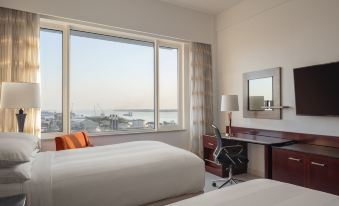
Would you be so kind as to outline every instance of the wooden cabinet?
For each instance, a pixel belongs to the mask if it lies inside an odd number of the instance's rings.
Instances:
[[[339,195],[339,158],[337,158],[339,150],[320,146],[299,146],[301,145],[293,146],[294,145],[280,148],[274,147],[272,151],[272,160],[273,164],[272,173],[272,179],[306,187],[334,194]]]
[[[304,183],[305,178],[304,173],[305,163],[305,159],[303,154],[298,152],[291,151],[279,149],[274,148],[272,151],[272,159],[273,163],[272,167],[272,179],[294,184],[302,186],[304,186],[305,182]]]
[[[311,155],[308,162],[308,166],[307,171],[308,169],[307,186],[310,188],[327,192],[339,195],[339,159],[335,159],[316,155]]]
[[[228,167],[226,166],[219,165],[215,163],[213,153],[217,146],[217,141],[215,136],[213,135],[203,135],[204,158],[205,164],[205,169],[206,171],[221,177],[227,177],[228,175]],[[237,174],[246,173],[247,171],[247,165],[242,165],[244,166],[238,167],[233,169],[233,174]],[[245,156],[247,156],[247,144],[245,143],[238,143],[236,144],[240,144],[244,147],[243,154]],[[226,145],[233,144],[235,143],[230,143],[224,142],[223,144]]]

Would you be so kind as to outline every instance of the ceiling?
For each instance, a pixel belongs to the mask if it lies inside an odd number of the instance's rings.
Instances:
[[[160,1],[168,3],[174,5],[186,8],[195,10],[206,13],[215,15],[225,10],[230,8],[241,1],[243,0],[160,0]]]

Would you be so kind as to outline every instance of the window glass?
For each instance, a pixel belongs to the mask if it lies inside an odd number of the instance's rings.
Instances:
[[[62,98],[62,78],[63,58],[62,60],[63,53],[62,38],[63,34],[62,31],[53,30],[49,29],[40,29],[40,65],[41,87],[41,96],[42,100],[41,113],[41,127],[42,133],[55,132],[61,132],[63,129]]]
[[[154,129],[154,43],[128,39],[72,30],[70,41],[70,93],[71,131],[85,130],[91,133],[117,131],[125,131],[145,129]]]
[[[159,124],[161,128],[170,128],[178,126],[178,48],[163,47],[159,47]]]

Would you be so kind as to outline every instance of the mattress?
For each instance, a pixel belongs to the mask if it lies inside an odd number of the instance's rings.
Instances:
[[[32,174],[32,179],[28,181],[23,185],[23,189],[28,195],[28,205],[41,206],[91,206],[96,205],[105,206],[120,205],[118,206],[139,205],[144,205],[169,198],[198,193],[203,191],[204,183],[204,162],[194,154],[184,150],[160,142],[152,141],[138,141],[113,145],[101,146],[79,149],[54,152],[44,152],[39,154],[33,163]]]
[[[241,206],[255,205],[266,206],[339,206],[339,196],[334,195],[302,187],[276,181],[267,179],[256,179],[258,180],[253,180],[206,193],[198,196],[175,203],[167,206],[226,206],[224,205]]]

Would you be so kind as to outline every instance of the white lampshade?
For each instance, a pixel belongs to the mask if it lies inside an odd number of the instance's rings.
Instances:
[[[239,111],[238,96],[239,95],[222,95],[221,102],[221,111]]]
[[[35,83],[21,83],[7,82],[3,82],[1,86],[0,108],[10,108],[14,109],[23,108],[39,108],[41,107],[40,98],[40,88],[39,84]]]

